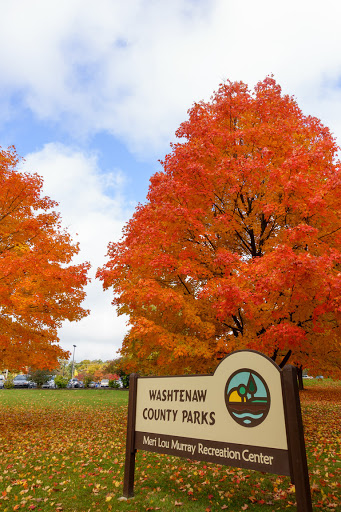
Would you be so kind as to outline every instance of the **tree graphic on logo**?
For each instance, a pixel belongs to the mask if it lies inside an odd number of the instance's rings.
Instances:
[[[268,387],[263,378],[255,371],[247,369],[242,369],[233,373],[227,382],[225,390],[225,400],[228,411],[232,417],[237,423],[246,427],[253,427],[263,422],[268,414],[270,407],[270,395]]]

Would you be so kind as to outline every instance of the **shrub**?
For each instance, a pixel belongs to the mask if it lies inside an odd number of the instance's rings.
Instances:
[[[55,383],[58,388],[66,388],[68,383],[68,379],[67,378],[60,375],[57,375],[55,378]]]
[[[42,369],[34,369],[36,370],[31,370],[30,375],[30,379],[31,381],[36,383],[39,389],[40,388],[41,388],[43,384],[47,383],[51,378],[52,375],[50,370]]]
[[[4,388],[9,389],[14,388],[13,379],[13,377],[8,377],[4,383]]]
[[[90,383],[93,381],[93,374],[85,374],[83,377],[83,383],[85,388],[88,388]]]
[[[109,380],[109,387],[115,389],[119,389],[120,387],[120,385],[118,381],[116,380]]]
[[[121,374],[121,379],[123,386],[124,389],[128,389],[129,387],[129,381],[130,373],[129,375],[125,374],[123,374],[122,376]]]

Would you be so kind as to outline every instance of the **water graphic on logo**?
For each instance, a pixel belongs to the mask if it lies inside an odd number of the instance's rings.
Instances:
[[[268,387],[263,378],[255,371],[248,369],[240,369],[232,374],[227,382],[225,390],[225,400],[228,411],[232,417],[237,423],[246,427],[253,427],[258,425],[264,421],[270,409],[270,395]]]

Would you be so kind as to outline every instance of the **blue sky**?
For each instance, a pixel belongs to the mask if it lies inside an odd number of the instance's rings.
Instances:
[[[64,224],[82,245],[78,261],[90,260],[93,266],[92,274],[104,263],[107,243],[120,238],[122,228],[132,214],[137,203],[145,200],[150,178],[159,168],[158,159],[163,159],[176,130],[194,101],[208,98],[224,79],[242,80],[251,86],[272,72],[285,92],[295,96],[304,113],[319,117],[341,141],[341,32],[339,28],[341,5],[338,0],[327,0],[323,3],[313,0],[288,0],[284,2],[245,0],[241,2],[226,0],[108,0],[10,0],[0,0],[0,146],[14,145],[25,160],[21,167],[44,176],[44,192],[59,202]],[[70,351],[76,343],[76,359],[113,358],[126,331],[126,319],[116,317],[114,308],[110,304],[112,294],[102,292],[100,284],[92,280],[85,305],[92,310],[89,317],[76,324],[65,324],[60,332],[61,345]]]

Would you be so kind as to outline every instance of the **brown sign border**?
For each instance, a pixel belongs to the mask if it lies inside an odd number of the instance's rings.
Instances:
[[[135,459],[137,448],[158,453],[166,453],[191,459],[217,463],[277,474],[289,475],[293,484],[295,484],[297,508],[297,512],[312,512],[312,506],[307,462],[302,419],[297,380],[297,369],[291,365],[286,365],[282,371],[269,357],[254,350],[236,351],[239,352],[254,352],[267,359],[278,368],[281,375],[281,379],[288,450],[276,450],[268,448],[252,447],[222,443],[212,440],[203,440],[203,444],[220,449],[228,448],[237,450],[249,449],[256,454],[262,452],[271,457],[271,451],[274,455],[274,462],[270,471],[266,464],[259,464],[257,468],[255,463],[245,465],[243,460],[224,462],[221,457],[208,454],[204,457],[194,456],[187,452],[183,454],[176,450],[172,453],[171,449],[152,446],[146,447],[143,443],[143,435],[157,437],[164,440],[178,439],[183,443],[200,443],[201,439],[193,439],[142,432],[136,432],[135,427],[136,420],[137,382],[140,377],[136,374],[130,375],[128,415],[126,452],[123,495],[126,499],[134,496]],[[163,377],[141,377],[144,378],[164,378]],[[233,352],[227,356],[229,357],[237,352]]]

